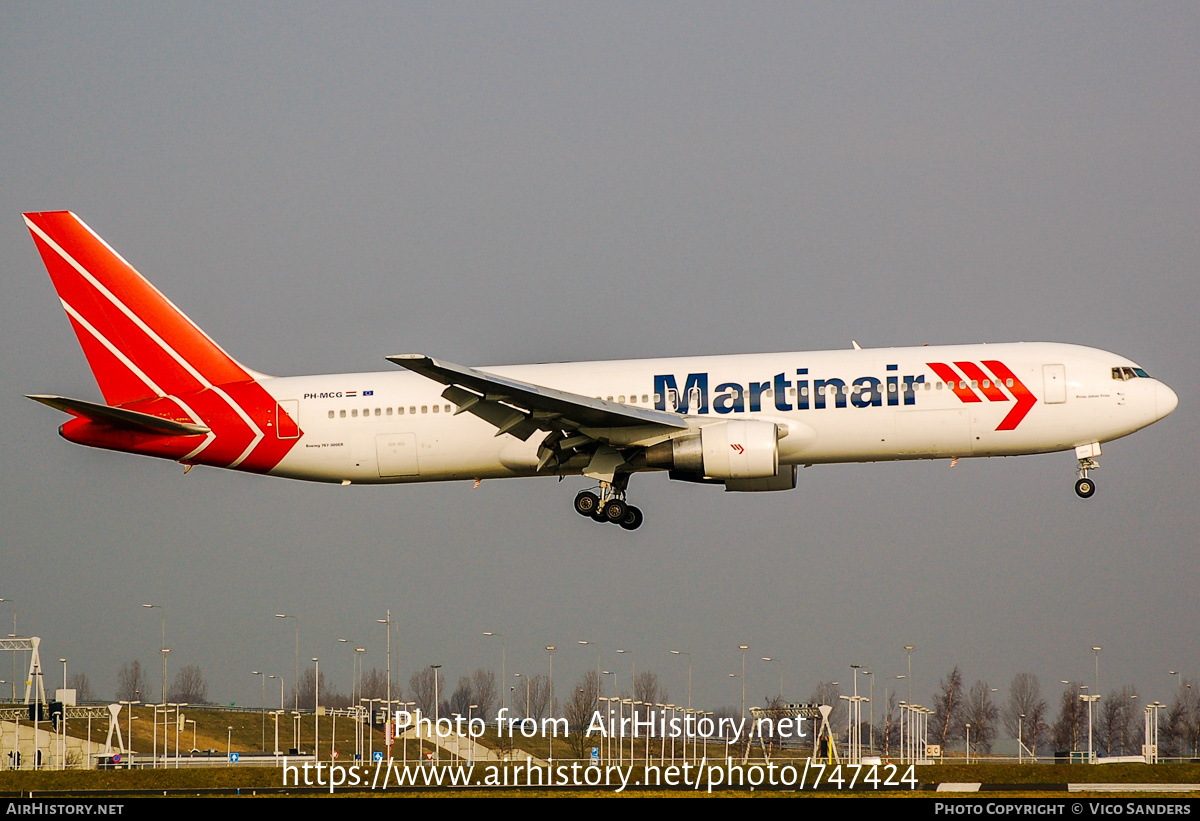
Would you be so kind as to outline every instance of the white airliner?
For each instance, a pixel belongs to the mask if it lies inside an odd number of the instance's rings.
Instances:
[[[104,403],[43,394],[29,397],[73,416],[59,430],[71,442],[210,466],[320,482],[396,483],[582,474],[598,485],[575,496],[576,512],[632,530],[644,521],[641,510],[625,501],[629,479],[634,472],[666,470],[672,479],[725,485],[728,491],[775,491],[795,488],[798,465],[1014,455],[1074,450],[1078,463],[1077,495],[1090,498],[1101,444],[1130,434],[1172,413],[1178,402],[1175,392],[1126,357],[1087,347],[1049,342],[826,351],[468,368],[418,354],[389,356],[397,371],[269,378],[237,363],[74,214],[42,211],[24,217],[102,392]]]

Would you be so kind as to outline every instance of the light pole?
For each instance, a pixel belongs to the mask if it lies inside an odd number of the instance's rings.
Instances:
[[[864,675],[870,676],[870,682],[868,702],[870,704],[869,711],[869,737],[870,753],[874,756],[874,713],[873,690],[874,675],[872,671],[868,670],[864,670]]]
[[[319,698],[319,659],[313,656],[312,660],[315,666],[314,677],[314,760],[319,761]]]
[[[739,717],[744,719],[745,715],[745,656],[746,652],[749,648],[749,645],[738,645],[742,655],[741,689],[741,711]]]
[[[1099,657],[1102,647],[1097,645],[1091,648],[1094,653],[1095,659],[1095,689],[1094,693],[1098,696],[1102,693],[1099,680]]]
[[[284,701],[284,680],[282,676],[270,675],[269,678],[274,679],[278,679],[280,683],[280,709],[281,711],[285,710]]]
[[[688,661],[688,702],[687,707],[690,712],[692,706],[692,660],[691,653],[677,650],[670,651],[672,655],[686,656]]]
[[[259,676],[261,683],[261,699],[262,721],[262,750],[265,754],[265,718],[266,714],[265,705],[265,683],[266,677],[264,672],[258,671],[252,671],[252,675]]]
[[[434,700],[435,716],[434,729],[436,734],[438,725],[440,721],[440,705],[439,688],[438,684],[439,680],[439,676],[440,664],[430,665],[434,672],[435,677]],[[440,762],[440,745],[434,740],[435,752],[435,761]]]
[[[782,702],[783,667],[782,660],[777,657],[761,657],[762,660],[766,662],[773,662],[779,664],[780,683],[778,695],[778,699]]]
[[[506,638],[504,634],[489,631],[482,634],[487,637],[498,637],[502,639],[502,672],[501,681],[506,683],[501,687],[502,703],[502,708],[507,708],[506,661]]]
[[[387,632],[387,679],[386,688],[387,706],[385,710],[385,715],[390,715],[392,702],[391,695],[391,628],[392,622],[390,614],[390,609],[387,609],[385,619],[377,619],[377,623],[385,624]]]
[[[631,698],[636,698],[636,661],[632,650],[624,649],[618,649],[614,652],[618,654],[629,654],[631,659]]]
[[[552,724],[554,717],[554,699],[553,676],[553,656],[556,646],[549,645],[545,647],[549,657],[549,706],[548,711]],[[554,733],[551,733],[549,741],[549,761],[553,762],[553,752],[552,750]]]
[[[513,678],[525,678],[526,682],[526,704],[524,718],[531,718],[530,713],[530,690],[529,677],[521,673],[515,673]]]
[[[127,733],[125,741],[125,745],[126,749],[121,752],[128,752],[131,748],[131,744],[132,722],[133,718],[132,711],[133,705],[142,703],[134,699],[130,701],[118,701],[119,704],[126,706],[127,710]],[[118,726],[118,736],[119,734],[119,724]]]
[[[274,615],[278,618],[285,619],[291,618],[295,626],[295,676],[294,680],[295,686],[294,711],[298,712],[299,708],[298,704],[299,694],[299,660],[298,647],[299,631],[298,618],[293,614],[286,614],[278,613]]]
[[[165,610],[162,605],[156,604],[142,604],[143,609],[159,609],[161,617],[161,629],[162,633],[161,640],[162,670],[162,702],[166,704],[165,687],[166,675],[167,655],[168,651],[165,645]]]
[[[1023,713],[1019,714],[1018,733],[1018,763],[1023,763],[1024,750],[1022,737],[1023,725],[1025,717]]]
[[[907,700],[910,705],[912,704],[911,691],[911,682],[912,678],[911,671],[911,655],[915,648],[915,645],[905,645],[904,648],[906,652],[907,662],[907,675],[908,683]]]
[[[596,678],[597,690],[596,695],[598,700],[600,684],[600,670],[601,666],[600,659],[600,649],[597,642],[579,640],[578,644],[582,646],[592,646],[596,648],[597,657],[596,666]],[[598,708],[598,701],[593,703],[592,707],[594,709]]]
[[[1093,703],[1099,700],[1099,694],[1093,694],[1089,695],[1085,693],[1079,696],[1080,700],[1085,701],[1088,705],[1089,727],[1089,738],[1088,751],[1089,755],[1088,764],[1095,763],[1093,749],[1093,724],[1092,707]]]

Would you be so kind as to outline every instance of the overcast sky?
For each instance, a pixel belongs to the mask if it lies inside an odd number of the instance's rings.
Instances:
[[[953,666],[1005,692],[1014,673],[1032,671],[1055,703],[1062,679],[1093,679],[1093,645],[1101,644],[1101,689],[1136,683],[1146,700],[1171,698],[1170,670],[1200,676],[1197,302],[1200,298],[1200,8],[1195,4],[640,4],[306,4],[4,3],[0,8],[0,357],[0,597],[16,600],[19,633],[42,636],[45,659],[65,657],[107,697],[122,661],[141,659],[157,688],[160,618],[141,604],[164,604],[171,665],[200,664],[216,700],[259,705],[258,669],[293,679],[294,631],[274,613],[298,614],[302,659],[319,657],[333,687],[348,690],[351,662],[342,636],[368,648],[367,666],[385,666],[383,616],[391,608],[396,679],[436,662],[450,678],[499,663],[505,634],[508,674],[545,672],[549,643],[560,690],[596,664],[593,640],[625,690],[631,664],[659,672],[675,701],[686,700],[687,664],[668,651],[691,651],[696,705],[738,704],[739,644],[750,644],[746,694],[751,704],[778,690],[780,669],[758,659],[782,657],[786,699],[805,699],[819,679],[849,681],[851,663],[871,666],[882,680],[905,672],[904,644],[913,644],[913,700],[930,704],[937,679]],[[792,493],[736,494],[639,475],[630,490],[648,518],[636,534],[593,524],[570,511],[584,478],[342,488],[200,468],[73,446],[56,435],[65,416],[22,398],[27,392],[101,398],[19,213],[72,209],[241,362],[274,375],[391,369],[384,355],[417,351],[468,364],[819,349],[1014,340],[1070,341],[1128,355],[1179,393],[1179,410],[1148,430],[1105,446],[1093,499],[1074,497],[1074,455],[810,468]]]

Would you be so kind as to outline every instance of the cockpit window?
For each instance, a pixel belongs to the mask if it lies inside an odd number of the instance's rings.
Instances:
[[[1115,380],[1127,381],[1136,378],[1150,378],[1148,373],[1144,369],[1123,366],[1112,368],[1112,378]]]

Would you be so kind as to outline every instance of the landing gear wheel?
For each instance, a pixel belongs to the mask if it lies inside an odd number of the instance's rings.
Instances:
[[[1075,485],[1075,493],[1081,498],[1090,498],[1094,493],[1096,488],[1094,482],[1088,477],[1078,479]]]
[[[622,501],[618,499],[611,499],[604,507],[603,511],[605,520],[612,523],[617,524],[621,523],[626,517],[628,506]]]
[[[626,516],[619,523],[622,528],[631,531],[638,529],[644,521],[644,517],[640,509],[634,506],[627,505]]]
[[[575,497],[574,504],[575,511],[581,515],[586,516],[593,516],[599,511],[600,507],[599,497],[588,491],[582,491]]]

